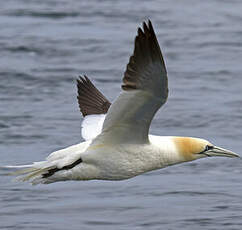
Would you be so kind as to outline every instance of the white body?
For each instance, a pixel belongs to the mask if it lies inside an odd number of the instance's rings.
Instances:
[[[217,156],[238,157],[238,155],[230,151],[214,146],[207,141],[199,138],[179,137],[169,137],[148,135],[150,124],[157,110],[166,102],[168,95],[168,87],[167,72],[161,51],[150,20],[148,24],[143,23],[143,30],[139,28],[138,33],[135,39],[135,46],[134,51],[126,68],[124,75],[122,89],[124,89],[108,110],[107,114],[101,114],[105,109],[105,99],[90,82],[86,77],[79,80],[80,89],[78,89],[79,97],[78,95],[79,106],[85,118],[82,125],[82,133],[83,137],[86,141],[52,153],[45,161],[34,163],[30,165],[18,166],[12,168],[26,168],[15,173],[17,175],[25,175],[21,179],[24,181],[29,181],[34,184],[43,183],[49,183],[66,180],[90,180],[94,179],[109,180],[120,180],[127,179],[152,170],[163,168],[167,166],[197,159],[208,156]],[[92,112],[97,115],[93,115],[87,116]],[[93,95],[89,93],[93,91]]]
[[[112,145],[98,144],[90,146],[91,141],[84,142],[53,153],[48,157],[45,163],[50,165],[54,164],[61,168],[65,165],[67,165],[77,159],[82,158],[83,162],[72,169],[68,170],[64,170],[57,172],[50,178],[42,178],[42,183],[49,183],[60,180],[89,180],[93,179],[112,180],[121,180],[130,178],[149,171],[161,168],[184,161],[186,159],[179,155],[171,137],[162,137],[151,135],[149,135],[150,143],[139,145],[126,145],[128,144]],[[40,178],[35,182],[39,182]]]

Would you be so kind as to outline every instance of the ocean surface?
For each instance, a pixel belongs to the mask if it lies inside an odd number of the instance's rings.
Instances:
[[[242,155],[242,2],[238,0],[229,1],[213,0],[195,1],[191,0],[111,1],[85,0],[81,1],[47,0],[10,0],[1,2],[0,16],[0,165],[24,164],[43,160],[51,152],[82,141],[80,130],[82,118],[77,105],[75,79],[80,75],[86,74],[110,100],[114,100],[120,91],[121,80],[132,51],[137,28],[145,20],[152,20],[167,66],[169,81],[169,100],[157,114],[150,129],[152,134],[202,137],[217,145],[231,150]],[[201,230],[242,230],[242,160],[225,158],[209,158],[148,173],[129,180],[117,182],[99,181],[61,182],[48,185],[33,186],[26,183],[14,182],[4,171],[0,171],[0,229],[73,230],[114,230],[152,230],[166,229]]]

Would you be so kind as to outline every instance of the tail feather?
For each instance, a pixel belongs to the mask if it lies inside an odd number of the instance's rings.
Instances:
[[[36,184],[43,183],[47,183],[48,179],[44,178],[43,179],[43,174],[47,173],[49,170],[55,168],[56,166],[48,164],[44,164],[44,162],[36,162],[30,165],[23,165],[15,166],[9,165],[11,166],[5,166],[1,168],[4,169],[11,170],[15,170],[8,173],[6,175],[14,176],[18,176],[16,178],[17,181],[21,181],[24,182],[28,181],[34,185]]]
[[[28,173],[32,173],[34,171],[38,169],[35,168],[26,168],[28,169],[23,169],[14,171],[9,173],[8,175],[15,176],[23,175]]]
[[[12,175],[17,176],[17,181],[28,181],[34,185],[42,183],[45,184],[68,179],[72,177],[68,173],[68,171],[76,166],[82,162],[81,153],[87,149],[91,142],[82,142],[82,143],[74,145],[58,151],[54,152],[47,157],[46,160],[32,163],[33,164],[15,166],[11,165],[3,167],[0,167],[0,171],[4,170],[5,171],[4,175]],[[61,173],[58,172],[61,171]]]
[[[24,168],[28,168],[33,166],[33,164],[29,164],[31,165],[12,165],[4,166],[1,168],[10,169]]]
[[[49,172],[47,171],[53,167],[47,167],[49,168],[38,169],[34,169],[33,167],[33,170],[29,172],[26,176],[23,176],[21,180],[24,181],[22,182],[28,181],[32,182],[34,179],[41,177],[42,178],[43,173]]]

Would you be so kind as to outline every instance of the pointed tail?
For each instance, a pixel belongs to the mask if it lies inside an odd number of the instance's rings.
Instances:
[[[41,161],[43,162],[36,162],[32,164],[28,165],[26,165],[12,166],[12,165],[0,167],[0,169],[5,171],[7,172],[3,174],[5,175],[12,176],[16,176],[15,180],[24,182],[27,181],[34,185],[42,183],[42,184],[51,183],[49,179],[49,178],[44,177],[43,175],[49,172],[49,170],[50,170],[56,167],[56,166],[48,164],[46,161]]]

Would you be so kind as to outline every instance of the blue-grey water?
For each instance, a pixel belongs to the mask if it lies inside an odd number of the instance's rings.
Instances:
[[[157,114],[152,124],[151,132],[160,135],[174,135],[204,137],[219,146],[229,149],[242,155],[242,2],[238,0],[228,1],[213,0],[193,1],[158,0],[146,1],[107,1],[21,0],[1,1],[0,16],[0,165],[24,164],[42,160],[53,151],[81,141],[80,129],[81,117],[77,105],[75,79],[79,74],[87,74],[111,101],[118,95],[122,76],[129,58],[133,50],[133,42],[137,28],[144,20],[151,19],[164,55],[169,75],[169,98],[167,103]],[[220,229],[242,230],[242,161],[238,159],[209,158],[148,173],[126,181],[116,182],[99,181],[79,182],[63,182],[47,185],[34,186],[24,183],[13,182],[11,177],[0,174],[0,229],[43,229],[47,230],[134,229],[170,230],[179,229],[189,230]]]

